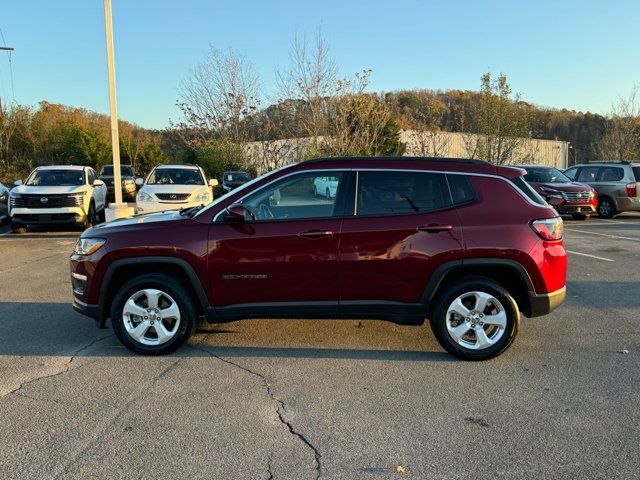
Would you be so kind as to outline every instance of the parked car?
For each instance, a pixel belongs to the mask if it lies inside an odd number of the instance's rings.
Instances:
[[[339,181],[338,177],[318,177],[314,179],[314,192],[316,196],[322,195],[329,199],[336,196]]]
[[[218,185],[217,180],[213,179],[207,181],[205,173],[199,166],[191,165],[158,165],[150,173],[145,181],[138,179],[138,184],[143,185],[138,193],[136,203],[138,213],[148,213],[162,211],[183,209],[210,203],[213,199],[213,187]]]
[[[571,180],[588,184],[598,192],[598,203],[597,210],[600,217],[609,218],[626,211],[640,211],[640,162],[612,161],[603,161],[599,162],[591,162],[574,166],[564,172]]]
[[[523,165],[519,167],[526,170],[525,179],[539,194],[552,204],[560,214],[571,215],[577,220],[586,220],[596,211],[598,203],[597,192],[591,187],[585,184],[574,182],[559,170],[553,167],[545,166]],[[557,198],[560,202],[554,202]]]
[[[12,229],[14,233],[24,233],[28,225],[57,224],[75,224],[86,228],[96,224],[103,219],[106,202],[107,188],[103,181],[98,179],[94,170],[89,166],[54,166],[38,167],[31,173],[23,184],[21,180],[16,180],[14,188],[10,191],[9,212]]]
[[[241,171],[232,171],[230,172],[224,172],[222,176],[222,187],[223,193],[227,193],[236,188],[251,180],[251,176],[249,173]]]
[[[135,201],[136,199],[137,187],[135,181],[135,173],[133,167],[129,165],[121,165],[120,168],[123,199],[125,201]],[[98,177],[107,185],[108,191],[108,201],[115,201],[114,170],[113,165],[104,165],[101,169]]]
[[[105,325],[108,318],[118,338],[126,347],[140,354],[167,354],[182,345],[195,329],[200,315],[215,323],[248,318],[322,318],[381,319],[403,324],[421,325],[427,317],[438,341],[449,352],[464,359],[483,360],[500,354],[510,346],[517,334],[521,313],[528,317],[548,314],[564,301],[567,259],[562,239],[564,221],[523,179],[523,170],[470,160],[414,158],[337,158],[308,161],[285,167],[253,180],[204,207],[117,220],[88,230],[79,239],[70,260],[75,309]],[[313,185],[318,177],[337,177],[337,194],[328,201],[314,196]],[[280,192],[280,205],[273,204],[274,192]]]
[[[5,187],[1,182],[0,185],[0,224],[4,224],[9,220],[8,211],[8,207],[9,189]]]

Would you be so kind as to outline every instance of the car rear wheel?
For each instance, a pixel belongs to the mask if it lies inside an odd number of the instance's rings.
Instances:
[[[436,338],[442,347],[454,356],[467,360],[486,360],[499,355],[509,348],[516,336],[520,320],[519,309],[514,299],[507,290],[488,278],[475,278],[458,282],[445,290],[434,307],[431,322],[431,327]]]
[[[128,281],[117,293],[112,303],[111,320],[115,334],[126,347],[139,354],[148,355],[163,355],[171,352],[183,345],[193,332],[197,323],[197,317],[193,301],[187,290],[173,277],[160,274],[146,274]]]
[[[598,205],[598,213],[601,218],[612,218],[616,213],[615,206],[611,200],[607,198],[600,198]]]

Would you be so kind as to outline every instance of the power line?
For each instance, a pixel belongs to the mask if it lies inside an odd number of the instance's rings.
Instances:
[[[8,56],[11,87],[12,100],[15,104],[15,94],[13,74],[12,65],[12,53],[15,48],[6,46],[6,42],[1,27],[0,29],[0,37],[2,40],[3,45],[0,47],[0,51],[6,51]],[[1,99],[0,97],[0,110],[1,108]]]

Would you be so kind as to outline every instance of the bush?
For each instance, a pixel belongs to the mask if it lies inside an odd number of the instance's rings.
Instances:
[[[248,171],[255,176],[255,170],[249,167],[244,149],[240,146],[228,140],[209,140],[195,147],[194,150],[196,163],[202,167],[207,175],[211,178],[221,178],[224,172],[237,170]]]

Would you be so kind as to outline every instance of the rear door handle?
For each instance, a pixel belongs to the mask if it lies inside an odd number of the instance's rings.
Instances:
[[[420,231],[430,233],[435,233],[447,231],[451,231],[453,229],[452,225],[430,224],[426,225],[422,225],[417,227],[417,230]]]
[[[327,230],[307,230],[309,231],[305,231],[298,234],[299,237],[310,239],[318,239],[331,236],[334,234],[333,231]]]

